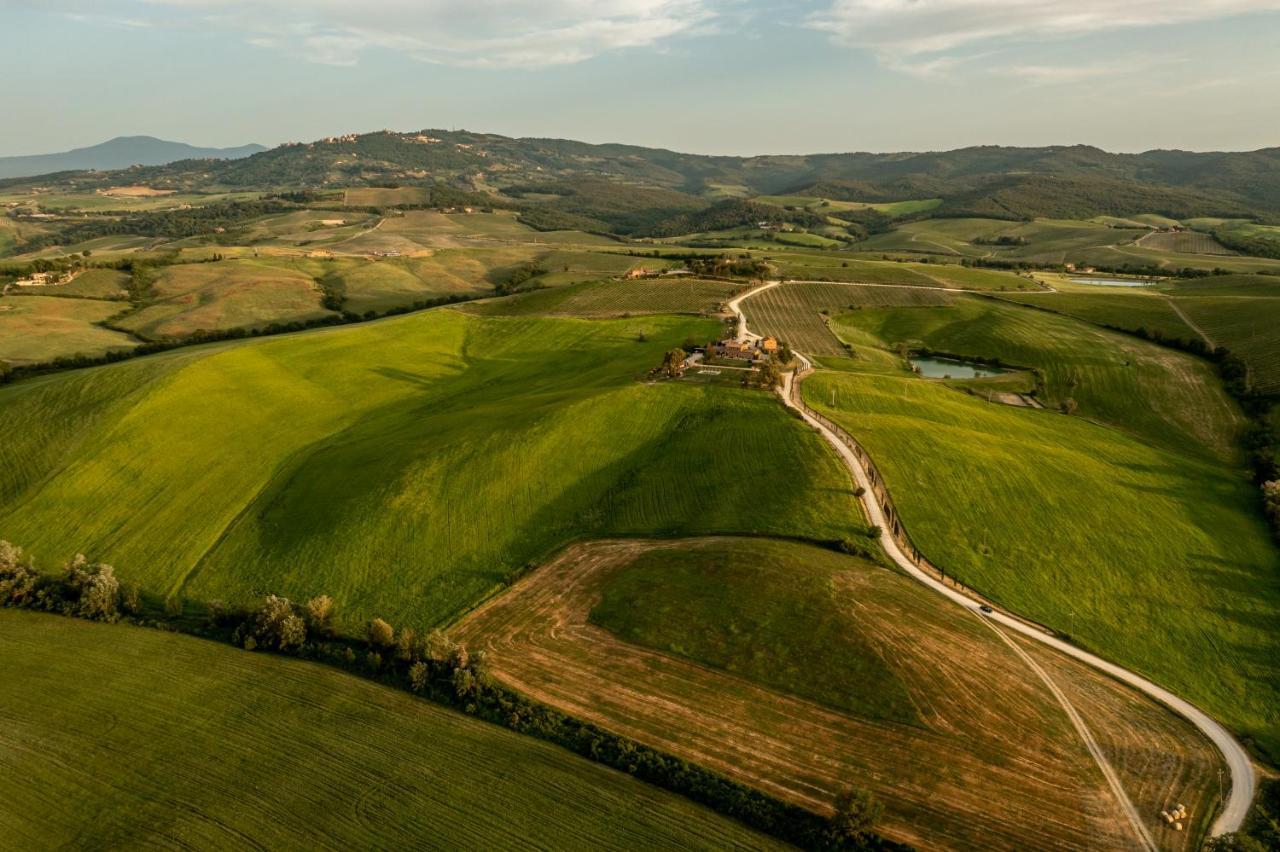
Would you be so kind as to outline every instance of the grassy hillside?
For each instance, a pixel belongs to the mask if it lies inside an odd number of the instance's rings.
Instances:
[[[1234,459],[1236,435],[1244,422],[1237,408],[1221,388],[1211,365],[1197,358],[1062,317],[989,300],[966,297],[949,307],[853,311],[836,319],[837,328],[850,331],[855,344],[863,333],[894,349],[899,342],[963,356],[997,358],[1008,364],[1039,368],[1044,379],[1042,402],[1052,406],[1070,397],[1079,404],[1079,414],[1125,429],[1134,435],[1180,451],[1194,453],[1207,451],[1219,459]]]
[[[661,541],[614,540],[577,543],[454,626],[452,634],[472,647],[484,645],[495,677],[562,709],[822,812],[849,783],[871,789],[886,808],[876,830],[891,839],[930,849],[1132,849],[1134,835],[1057,698],[993,626],[898,573],[853,557],[793,542],[706,537]],[[1217,795],[1218,754],[1182,720],[1132,691],[1054,654],[1057,686],[1079,703],[1147,825],[1162,829],[1162,850],[1196,849]],[[1176,835],[1157,816],[1171,789],[1184,796],[1198,822]]]
[[[669,534],[712,531],[758,532],[835,539],[856,534],[858,513],[845,475],[817,438],[762,393],[675,383],[648,385],[636,380],[687,337],[709,338],[719,327],[714,321],[665,317],[607,321],[475,317],[439,309],[386,321],[269,339],[214,345],[28,381],[0,389],[0,431],[14,437],[0,446],[0,533],[51,564],[79,550],[114,564],[121,575],[156,593],[227,599],[275,591],[297,598],[330,593],[352,624],[375,614],[415,626],[440,624],[473,605],[528,563],[573,538],[610,533]]]
[[[80,353],[99,355],[113,350],[133,348],[137,341],[126,334],[97,325],[119,313],[125,307],[119,303],[100,300],[22,294],[0,298],[0,360],[15,364],[44,361]]]
[[[1165,282],[1159,289],[1090,288],[1077,285],[1063,292],[1036,294],[1009,294],[1009,299],[1118,328],[1158,332],[1166,338],[1192,340],[1207,336],[1212,345],[1224,347],[1246,361],[1254,387],[1265,393],[1280,393],[1280,337],[1274,330],[1280,327],[1280,277],[1259,275],[1227,275]]]
[[[504,299],[486,301],[467,306],[461,310],[484,315],[541,315],[583,317],[618,317],[632,314],[683,313],[696,314],[715,311],[721,304],[746,288],[747,284],[700,279],[685,276],[666,279],[585,282],[555,289],[544,289]]]
[[[627,642],[669,652],[864,717],[918,724],[918,712],[902,681],[892,672],[873,639],[852,629],[840,609],[841,578],[855,567],[864,572],[870,567],[836,553],[775,542],[728,540],[705,547],[685,550],[643,552],[606,582],[600,602],[591,611],[589,620]]]
[[[287,322],[319,318],[327,313],[321,304],[322,292],[311,277],[295,270],[282,269],[257,260],[247,259],[203,264],[184,264],[163,268],[156,277],[147,304],[135,313],[116,322],[121,327],[145,339],[162,339],[188,336],[198,330],[220,330],[243,327],[261,327],[274,322]]]
[[[1161,292],[1146,288],[1115,288],[1081,285],[1072,289],[1055,292],[1010,294],[1006,298],[1016,302],[1050,310],[1097,324],[1132,330],[1145,329],[1171,339],[1194,339],[1195,333],[1178,314],[1170,300]]]
[[[953,575],[1020,613],[1067,631],[1087,646],[1174,689],[1253,738],[1272,754],[1280,753],[1280,641],[1272,628],[1280,614],[1279,559],[1256,506],[1256,495],[1243,474],[1201,455],[1072,416],[991,404],[905,373],[821,372],[804,383],[805,398],[864,443],[878,463],[913,539],[926,555]],[[1124,385],[1106,391],[1133,406],[1131,418],[1150,403],[1125,395]]]
[[[350,848],[444,847],[493,849],[538,846],[624,849],[644,845],[715,849],[732,846],[771,847],[771,841],[700,807],[551,746],[463,716],[403,693],[312,664],[246,652],[178,635],[120,625],[110,626],[21,611],[0,611],[0,666],[5,672],[0,740],[7,770],[0,774],[0,831],[14,847]]]
[[[974,215],[965,217],[927,219],[909,222],[857,244],[858,250],[906,252],[1004,260],[1041,264],[1062,264],[1068,262],[1113,267],[1128,265],[1136,268],[1155,267],[1174,270],[1186,267],[1209,270],[1221,267],[1243,273],[1280,268],[1280,261],[1263,257],[1203,252],[1211,247],[1196,235],[1154,235],[1150,226],[1175,222],[1158,217],[1156,222],[1143,221],[1151,217],[1039,218],[1032,221],[1011,221]]]

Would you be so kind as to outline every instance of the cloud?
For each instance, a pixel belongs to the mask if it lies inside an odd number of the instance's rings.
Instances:
[[[1244,13],[1280,10],[1280,0],[1129,0],[1123,4],[1108,0],[930,0],[831,0],[829,7],[808,17],[809,27],[830,33],[838,44],[870,50],[888,67],[925,75],[950,66],[944,60],[959,61],[967,51],[1016,42],[1216,19]]]
[[[694,34],[716,17],[710,0],[363,0],[146,0],[129,5],[148,9],[172,25],[202,24],[239,32],[250,44],[293,54],[311,61],[334,65],[353,65],[371,51],[398,51],[425,62],[477,68],[531,68],[576,63],[616,50],[654,46],[675,36]]]

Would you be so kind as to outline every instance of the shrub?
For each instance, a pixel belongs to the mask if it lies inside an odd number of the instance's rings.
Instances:
[[[120,588],[112,566],[104,564],[92,564],[80,553],[66,565],[63,581],[64,610],[69,614],[94,620],[113,621],[119,617]]]
[[[274,595],[268,595],[246,624],[237,631],[245,648],[251,650],[255,647],[261,646],[270,649],[284,651],[300,647],[307,642],[307,630],[305,622],[294,610],[293,604],[286,598]]]
[[[7,541],[0,540],[0,606],[29,606],[34,604],[38,580],[38,576],[29,556],[24,561],[22,549],[11,544]]]
[[[418,648],[415,631],[411,628],[402,628],[397,639],[397,658],[402,661],[411,663],[416,661],[418,653]]]
[[[430,670],[427,664],[421,660],[412,664],[409,669],[408,674],[409,681],[411,688],[414,692],[420,692],[424,690],[429,680]]]
[[[835,812],[828,831],[834,846],[858,848],[865,845],[871,838],[874,825],[883,811],[883,807],[869,791],[855,788],[847,791],[836,800]]]
[[[326,595],[319,595],[308,600],[305,607],[308,626],[318,633],[325,634],[330,632],[330,626],[334,605],[333,599]]]
[[[369,623],[367,633],[368,640],[372,645],[380,647],[389,647],[394,644],[395,637],[394,630],[390,624],[381,618],[375,618]]]

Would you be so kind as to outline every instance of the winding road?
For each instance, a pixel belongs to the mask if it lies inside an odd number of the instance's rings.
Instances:
[[[794,410],[834,448],[864,492],[862,499],[869,521],[882,530],[880,541],[885,553],[911,577],[980,617],[1041,643],[1107,674],[1155,699],[1186,719],[1203,733],[1221,752],[1229,769],[1231,782],[1226,802],[1209,831],[1212,836],[1240,830],[1255,795],[1256,778],[1248,753],[1225,727],[1194,705],[1140,675],[1083,650],[997,609],[983,611],[984,602],[947,586],[920,568],[903,551],[892,535],[880,505],[873,499],[874,489],[865,471],[852,450],[831,428],[811,415],[805,406],[796,401],[800,383],[813,369],[812,362],[802,354],[796,353],[803,366],[794,373],[786,373],[780,393],[784,405]],[[762,336],[751,332],[741,306],[742,302],[781,283],[772,280],[737,296],[726,305],[738,319],[738,340],[758,340]],[[1140,822],[1135,828],[1144,846],[1151,842]],[[1118,792],[1122,808],[1129,802],[1121,788]],[[1103,757],[1099,765],[1105,776],[1109,772]],[[1133,820],[1132,806],[1128,805],[1129,815]]]

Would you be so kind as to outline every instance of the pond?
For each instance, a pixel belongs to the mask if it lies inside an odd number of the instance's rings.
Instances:
[[[1121,287],[1142,287],[1151,286],[1157,282],[1147,280],[1101,277],[1077,277],[1073,276],[1067,279],[1074,283],[1086,284],[1098,286]]]
[[[910,362],[920,375],[930,378],[949,378],[958,379],[981,378],[1006,374],[1011,371],[1002,368],[970,361],[934,356],[910,356]]]

